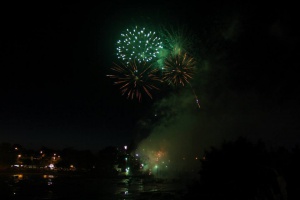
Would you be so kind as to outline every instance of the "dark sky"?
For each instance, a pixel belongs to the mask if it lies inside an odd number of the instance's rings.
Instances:
[[[77,149],[86,149],[97,150],[110,145],[125,145],[149,135],[172,136],[165,133],[174,131],[174,135],[181,134],[179,141],[184,137],[185,131],[178,133],[173,130],[180,130],[179,126],[187,131],[200,133],[187,136],[195,140],[206,141],[207,146],[215,141],[238,135],[254,136],[278,144],[293,145],[299,142],[299,80],[297,70],[299,66],[299,36],[297,14],[293,5],[265,5],[224,3],[220,4],[199,3],[199,5],[181,2],[182,4],[109,1],[105,4],[99,3],[48,4],[44,3],[37,4],[29,3],[1,5],[0,74],[0,142],[18,143],[29,148],[37,148],[43,145],[52,148],[73,147]],[[120,91],[106,75],[111,73],[110,68],[115,60],[115,44],[123,30],[136,24],[148,26],[163,25],[170,26],[187,27],[198,37],[194,53],[199,59],[199,73],[194,78],[193,83],[201,104],[201,109],[197,109],[193,103],[185,103],[192,99],[190,87],[167,92],[152,100],[146,99],[140,103],[121,96]],[[161,118],[155,121],[151,116],[155,113],[161,114]]]

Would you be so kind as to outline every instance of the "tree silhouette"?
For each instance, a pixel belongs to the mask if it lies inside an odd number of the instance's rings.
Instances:
[[[222,146],[219,148],[212,147],[209,151],[205,150],[205,155],[201,161],[200,180],[189,186],[189,189],[186,198],[194,198],[196,195],[200,199],[238,199],[277,200],[287,200],[286,183],[282,175],[278,171],[272,160],[272,155],[267,149],[264,143],[260,141],[255,144],[242,137],[233,142],[223,142]]]

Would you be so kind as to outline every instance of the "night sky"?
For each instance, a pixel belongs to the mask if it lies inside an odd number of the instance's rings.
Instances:
[[[44,3],[37,4],[29,3],[7,4],[1,6],[0,73],[0,142],[18,143],[27,148],[38,148],[42,146],[61,149],[65,147],[96,150],[112,145],[125,145],[134,142],[147,146],[147,142],[141,142],[147,137],[159,147],[163,146],[170,151],[175,149],[198,150],[241,135],[254,139],[262,139],[272,145],[284,145],[290,147],[300,142],[299,131],[299,76],[297,70],[299,66],[299,36],[296,6],[280,4],[266,5],[224,3],[220,4],[206,3],[192,4],[184,2],[177,4],[170,3],[109,1],[105,4],[99,3],[48,4]],[[113,63],[116,59],[115,44],[123,30],[136,25],[149,27],[164,26],[187,27],[197,39],[191,41],[195,46],[193,53],[199,61],[198,72],[191,81],[201,105],[200,109],[196,106],[193,94],[190,87],[164,89],[151,100],[146,97],[140,102],[126,98],[107,76]]]

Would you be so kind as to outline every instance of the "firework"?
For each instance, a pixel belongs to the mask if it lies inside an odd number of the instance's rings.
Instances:
[[[181,53],[181,51],[180,51],[175,54],[172,54],[168,57],[165,60],[163,71],[163,81],[167,82],[169,85],[172,84],[176,86],[180,85],[184,86],[187,84],[189,84],[192,90],[195,97],[196,103],[200,109],[200,104],[197,96],[190,82],[189,81],[193,76],[195,73],[197,62],[190,56],[186,53]]]
[[[120,88],[122,95],[127,95],[127,98],[133,99],[136,98],[141,101],[143,93],[148,94],[146,95],[152,99],[151,90],[159,90],[158,85],[162,81],[157,74],[158,70],[157,68],[153,68],[152,65],[146,62],[138,63],[134,60],[127,64],[123,64],[119,65],[115,63],[111,69],[117,74],[113,75],[106,75],[111,78],[116,79],[115,85],[120,85]]]
[[[180,84],[183,86],[187,83],[189,83],[190,78],[191,79],[195,72],[196,66],[196,61],[186,53],[183,53],[183,55],[180,51],[178,54],[172,55],[172,54],[168,57],[165,60],[165,62],[163,72],[163,80],[167,82],[169,84],[173,84],[176,86]]]
[[[162,27],[159,32],[161,36],[162,40],[164,44],[164,50],[166,50],[174,55],[175,55],[181,52],[187,52],[194,51],[193,47],[196,42],[196,37],[190,32],[185,27],[185,29],[181,27],[176,30],[174,27],[170,27],[169,29]]]
[[[119,59],[120,59],[127,64],[128,64],[133,60],[135,60],[140,63],[145,62],[154,61],[162,48],[162,43],[161,39],[157,36],[155,32],[149,31],[148,32],[145,28],[139,29],[137,26],[132,30],[127,29],[126,32],[121,34],[122,39],[117,41],[117,55]]]
[[[157,176],[158,174],[158,169],[162,174],[162,172],[165,173],[167,172],[171,164],[171,160],[169,158],[167,154],[168,153],[162,150],[163,149],[158,150],[142,149],[139,153],[138,155],[140,155],[140,159],[143,165],[143,169],[144,171],[148,171],[149,173]]]

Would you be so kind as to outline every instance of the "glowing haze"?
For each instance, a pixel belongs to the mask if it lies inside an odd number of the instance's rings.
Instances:
[[[212,146],[217,147],[225,141],[231,141],[242,135],[252,141],[263,140],[269,147],[280,146],[290,147],[298,142],[299,126],[297,122],[298,110],[297,98],[292,100],[295,95],[286,82],[281,80],[279,75],[270,73],[280,67],[272,60],[272,66],[266,54],[273,55],[276,51],[272,52],[272,48],[268,51],[257,51],[255,56],[246,49],[254,43],[263,49],[263,41],[270,40],[277,40],[266,32],[262,40],[254,40],[249,44],[249,37],[255,38],[261,37],[262,33],[253,33],[252,27],[242,26],[239,17],[221,18],[227,23],[211,24],[211,32],[199,34],[201,42],[198,47],[200,60],[198,70],[191,81],[201,103],[201,109],[198,109],[189,87],[176,88],[154,104],[151,114],[142,119],[139,124],[140,129],[138,135],[145,135],[138,143],[136,150],[145,164],[144,168],[160,176],[173,176],[179,172],[198,173],[200,163],[199,161]],[[278,54],[272,58],[281,62],[282,56]],[[286,93],[291,98],[286,98]],[[273,22],[265,26],[271,26]],[[283,46],[285,40],[281,40]],[[257,37],[253,34],[260,34]],[[274,45],[274,49],[279,47]]]

